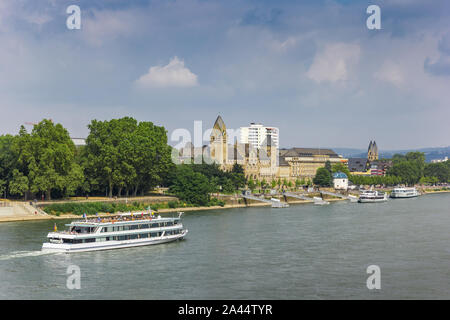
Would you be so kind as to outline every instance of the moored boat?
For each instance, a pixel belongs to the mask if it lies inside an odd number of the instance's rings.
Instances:
[[[420,195],[420,194],[416,189],[415,187],[408,188],[406,187],[398,187],[393,189],[390,195],[391,198],[407,198],[416,197]]]
[[[388,200],[387,193],[381,192],[374,190],[364,190],[360,195],[358,201],[360,203],[369,203],[380,202],[384,202]]]
[[[69,253],[74,252],[94,251],[150,245],[164,243],[183,239],[189,230],[183,228],[181,221],[182,212],[179,213],[178,217],[171,217],[163,218],[160,216],[155,217],[150,212],[139,214],[127,213],[105,218],[86,219],[82,221],[75,221],[66,225],[70,228],[66,231],[57,232],[55,224],[55,230],[47,235],[48,241],[43,244],[42,251],[59,252]]]

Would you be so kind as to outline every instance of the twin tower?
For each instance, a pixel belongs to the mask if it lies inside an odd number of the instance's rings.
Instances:
[[[372,161],[378,160],[379,156],[378,152],[378,148],[375,141],[370,141],[370,145],[369,143],[367,158],[369,162],[373,162]]]

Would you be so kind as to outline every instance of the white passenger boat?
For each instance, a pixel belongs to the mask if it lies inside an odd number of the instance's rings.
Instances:
[[[150,212],[140,214],[126,213],[106,218],[101,218],[87,219],[80,221],[75,221],[65,226],[69,227],[68,231],[57,232],[55,224],[55,231],[51,232],[47,235],[48,241],[43,244],[42,251],[55,252],[63,252],[67,253],[76,252],[91,251],[124,248],[149,245],[164,243],[183,239],[189,230],[183,228],[181,221],[182,212],[179,213],[178,217],[171,217],[163,218],[160,216],[154,217]]]
[[[416,197],[420,195],[420,194],[416,189],[415,187],[408,188],[406,187],[398,187],[393,189],[390,195],[391,198],[407,198]]]
[[[358,201],[360,203],[369,203],[380,202],[384,202],[388,200],[387,193],[377,191],[373,190],[364,190],[360,195]]]
[[[326,205],[331,203],[327,201],[322,199],[321,197],[313,197],[314,203],[316,205]]]
[[[271,202],[271,207],[274,208],[285,208],[289,207],[289,204],[285,202],[281,202],[279,199],[275,198],[271,198],[272,204]]]

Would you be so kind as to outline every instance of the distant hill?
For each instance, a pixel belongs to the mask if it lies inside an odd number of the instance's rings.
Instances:
[[[391,158],[395,154],[404,154],[415,151],[424,152],[426,158],[426,162],[437,159],[442,159],[446,157],[450,157],[450,146],[446,147],[424,148],[402,150],[380,150],[379,155],[380,158]],[[367,149],[343,148],[330,148],[340,155],[347,158],[363,158],[367,157]]]

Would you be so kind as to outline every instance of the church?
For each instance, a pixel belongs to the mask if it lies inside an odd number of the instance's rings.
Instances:
[[[276,144],[272,140],[269,134],[259,148],[253,146],[247,143],[238,143],[236,139],[233,144],[229,143],[226,126],[224,121],[219,114],[214,124],[210,137],[209,155],[212,161],[220,165],[221,169],[227,171],[231,169],[236,162],[243,167],[246,178],[260,181],[265,180],[268,182],[279,179],[294,182],[297,180],[312,180],[314,177],[318,168],[324,167],[326,162],[329,160],[331,164],[338,163],[342,163],[346,165],[348,160],[329,149],[313,148],[301,148],[279,149]]]

